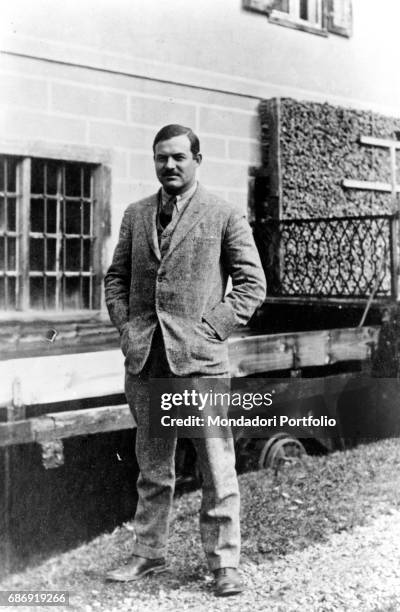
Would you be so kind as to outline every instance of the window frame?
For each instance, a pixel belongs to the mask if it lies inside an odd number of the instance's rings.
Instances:
[[[111,154],[109,150],[77,146],[53,145],[47,143],[31,142],[24,143],[0,140],[0,154],[6,157],[11,156],[19,158],[17,164],[16,189],[17,193],[16,204],[19,210],[18,215],[19,223],[16,229],[19,239],[17,243],[17,285],[17,303],[15,309],[5,309],[0,311],[0,320],[14,320],[19,318],[56,319],[63,315],[72,316],[77,315],[90,318],[96,313],[102,310],[102,283],[104,272],[104,247],[105,241],[110,234]],[[93,234],[95,238],[93,245],[93,266],[94,276],[92,309],[69,309],[39,310],[31,308],[29,304],[29,241],[30,237],[31,163],[32,158],[56,161],[60,163],[69,162],[88,164],[92,165],[93,187],[92,199],[95,212],[93,216]]]
[[[288,27],[312,33],[326,37],[328,36],[327,23],[327,5],[326,0],[315,0],[315,2],[319,2],[320,6],[319,9],[321,13],[320,24],[315,24],[310,21],[301,19],[298,15],[300,11],[300,0],[289,0],[290,9],[288,13],[279,10],[272,7],[268,17],[270,23],[274,23]],[[312,0],[308,0],[309,3]]]
[[[326,37],[331,33],[348,38],[352,37],[353,28],[352,0],[339,0],[343,5],[341,10],[335,10],[335,2],[338,0],[320,0],[321,19],[319,26],[307,20],[298,19],[300,0],[288,0],[290,6],[289,12],[281,11],[274,7],[277,0],[243,0],[243,8],[246,10],[263,14],[268,17],[268,22]],[[296,6],[297,10],[292,9]]]
[[[327,16],[328,20],[327,27],[329,32],[341,36],[349,38],[353,35],[353,13],[352,0],[340,0],[343,4],[343,15],[338,16],[337,12],[335,12],[335,0],[326,0],[327,6]],[[344,18],[341,22],[340,17]]]

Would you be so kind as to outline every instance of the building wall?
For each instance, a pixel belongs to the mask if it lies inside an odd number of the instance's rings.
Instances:
[[[153,192],[157,189],[152,157],[152,142],[155,134],[161,125],[171,122],[189,124],[200,134],[204,159],[200,175],[209,188],[244,209],[247,202],[247,179],[249,165],[259,164],[257,100],[246,97],[210,92],[187,87],[79,67],[67,66],[35,59],[5,56],[1,63],[1,96],[3,104],[1,138],[7,140],[44,142],[55,145],[69,145],[70,149],[81,146],[109,151],[111,155],[112,177],[112,239],[114,243],[123,209],[128,203]]]
[[[327,38],[270,24],[264,15],[242,10],[242,0],[206,0],[188,5],[187,0],[164,2],[157,0],[38,0],[34,4],[28,0],[15,0],[2,8],[3,48],[25,50],[32,54],[45,55],[87,65],[122,66],[129,72],[176,82],[208,86],[215,89],[228,89],[261,97],[269,95],[322,98],[336,104],[368,105],[372,110],[399,114],[400,85],[395,78],[400,53],[397,43],[397,27],[400,17],[400,6],[397,0],[353,0],[354,26],[352,39],[330,34]]]
[[[188,5],[187,0],[164,3],[157,0],[68,0],[39,0],[35,3],[17,0],[5,8],[0,44],[3,51],[0,67],[1,139],[14,141],[102,149],[112,156],[112,232],[107,259],[115,242],[122,211],[129,202],[154,191],[157,186],[154,176],[150,144],[159,125],[171,122],[191,124],[201,137],[204,159],[200,179],[211,189],[244,209],[247,203],[249,167],[260,163],[258,100],[278,95],[343,104],[356,108],[367,108],[400,116],[400,88],[393,77],[398,64],[393,50],[400,8],[396,0],[384,0],[379,15],[373,0],[354,0],[354,36],[349,39],[331,34],[327,38],[270,24],[264,16],[244,11],[239,0],[206,0]],[[376,38],[376,32],[383,32],[378,45],[370,43]]]

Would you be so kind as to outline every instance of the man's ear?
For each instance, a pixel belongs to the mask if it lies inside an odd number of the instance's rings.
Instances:
[[[202,155],[203,154],[199,153],[195,155],[194,158],[197,162],[199,166],[200,165],[202,161]]]

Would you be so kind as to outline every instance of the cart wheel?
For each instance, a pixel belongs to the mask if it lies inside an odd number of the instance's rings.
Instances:
[[[292,462],[301,459],[306,453],[304,446],[299,440],[283,432],[271,438],[267,441],[263,447],[259,457],[258,467],[259,469],[270,468],[276,468],[283,462]]]

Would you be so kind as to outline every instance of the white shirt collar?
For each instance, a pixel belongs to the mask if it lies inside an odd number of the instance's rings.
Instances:
[[[189,189],[182,193],[176,196],[176,207],[179,212],[181,207],[193,196],[198,186],[197,180]],[[163,188],[161,189],[162,205],[163,205],[173,196],[167,193]]]

